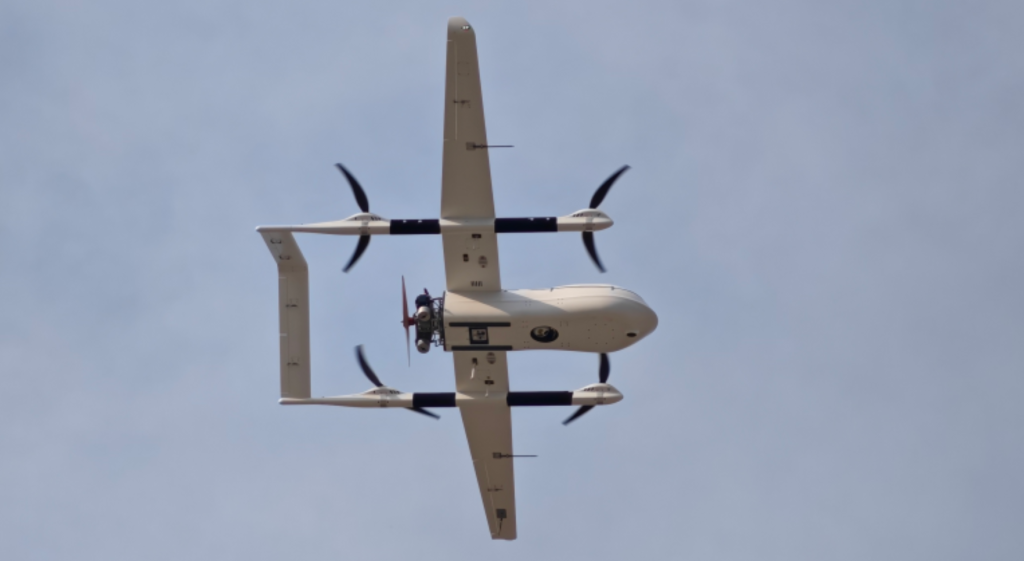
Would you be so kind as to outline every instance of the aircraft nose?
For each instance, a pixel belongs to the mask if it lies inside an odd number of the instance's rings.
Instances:
[[[640,340],[654,331],[658,324],[658,318],[656,314],[652,309],[645,305],[641,304],[638,310],[634,313],[627,336],[636,341]]]

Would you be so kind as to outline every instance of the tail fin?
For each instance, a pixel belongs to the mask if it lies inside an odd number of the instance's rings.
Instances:
[[[308,270],[307,264],[292,234],[285,231],[259,230],[277,263],[279,282],[279,301],[281,398],[310,398],[310,370]]]

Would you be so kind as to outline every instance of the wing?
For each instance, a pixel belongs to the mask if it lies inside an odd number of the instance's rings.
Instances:
[[[442,218],[468,224],[465,231],[443,234],[447,289],[453,291],[496,291],[501,289],[496,236],[490,221],[495,215],[488,154],[486,134],[475,37],[475,32],[465,19],[455,16],[449,20],[448,26],[441,214]],[[472,231],[473,220],[487,227]]]
[[[455,292],[488,291],[500,291],[501,287],[498,257],[497,236],[491,227],[486,229],[482,228],[478,231],[459,232],[442,234],[444,252],[447,290]]]
[[[506,400],[508,381],[506,353],[502,351],[462,351],[453,353],[456,375],[456,386],[459,393],[458,401],[485,511],[492,539],[514,540],[516,536],[516,524],[511,415]],[[487,359],[493,357],[493,364]]]
[[[459,17],[449,19],[448,29],[446,80],[446,101],[444,129],[441,218],[491,218],[495,216],[487,149],[475,148],[487,144],[475,37],[475,33],[466,20]]]
[[[262,235],[278,266],[279,288],[280,372],[282,398],[310,398],[310,354],[309,321],[308,268],[303,255],[291,233],[278,231],[261,231]]]

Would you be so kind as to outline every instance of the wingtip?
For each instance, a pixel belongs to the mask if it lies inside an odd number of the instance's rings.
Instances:
[[[450,36],[457,33],[473,33],[473,27],[466,19],[460,16],[454,16],[449,18],[448,23],[448,31]]]

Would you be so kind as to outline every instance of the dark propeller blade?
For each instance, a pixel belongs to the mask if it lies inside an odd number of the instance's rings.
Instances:
[[[406,287],[403,274],[402,279],[402,323],[405,330],[407,346],[407,358],[408,364],[411,368],[411,357],[410,328],[415,324],[415,320],[409,315],[406,292]]]
[[[595,192],[591,200],[589,208],[595,209],[601,204],[613,185],[622,174],[631,167],[626,164],[605,180]],[[607,272],[600,260],[597,253],[593,235],[593,232],[585,231],[582,235],[584,244],[591,258],[601,273]]]
[[[593,232],[585,231],[582,234],[583,242],[589,255],[601,273],[606,271],[597,253],[594,240]]]
[[[436,419],[440,419],[439,415],[438,415],[428,410],[417,407],[411,407],[410,410]]]
[[[370,381],[377,387],[382,387],[383,385],[366,360],[363,353],[363,345],[358,345],[356,349],[357,360],[363,372]],[[437,419],[441,418],[437,414],[425,409],[417,407],[408,407],[409,410]]]
[[[367,248],[372,237],[368,235],[362,235],[359,239],[357,246],[353,255],[347,265],[343,268],[343,272],[347,273],[360,258]]]
[[[567,425],[580,417],[595,407],[591,405],[582,406],[568,418],[564,422],[563,420],[563,425]]]
[[[365,376],[377,387],[382,387],[383,385],[365,359],[363,352],[363,346],[359,344],[356,349],[357,360]]]
[[[364,213],[369,212],[369,205],[367,197],[360,184],[355,178],[345,167],[339,163],[335,165],[347,179],[353,191],[358,206]]]
[[[369,212],[369,205],[367,196],[359,183],[353,175],[342,165],[339,163],[335,166],[346,178],[354,194],[357,204],[363,213]],[[355,251],[348,264],[344,267],[343,272],[348,272],[360,258],[370,243],[370,235],[362,235],[360,238]]]
[[[622,174],[630,168],[630,166],[625,165],[614,173],[597,189],[592,198],[589,208],[596,209],[604,199],[611,187]]]

